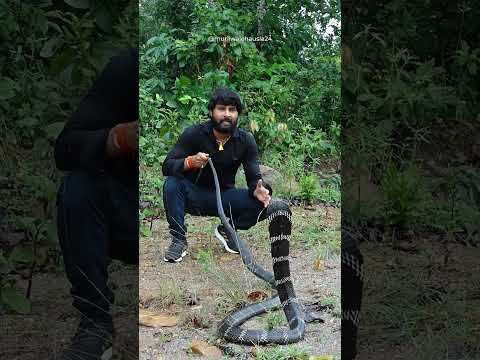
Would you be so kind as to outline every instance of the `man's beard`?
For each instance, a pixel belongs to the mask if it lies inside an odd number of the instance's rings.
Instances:
[[[228,120],[223,120],[220,122],[216,122],[212,117],[211,120],[214,129],[221,133],[228,134],[232,134],[234,131],[236,127],[236,122],[235,122]],[[225,128],[221,126],[222,122],[226,122],[230,123],[230,126],[226,128]]]

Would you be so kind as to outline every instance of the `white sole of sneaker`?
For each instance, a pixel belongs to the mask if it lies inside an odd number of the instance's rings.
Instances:
[[[231,249],[227,244],[226,240],[225,239],[220,233],[216,227],[215,230],[215,235],[217,238],[223,245],[226,251],[227,251],[234,254],[238,254],[240,252]]]
[[[185,257],[187,253],[188,252],[184,251],[181,256],[180,258],[173,260],[172,258],[171,260],[167,259],[164,257],[164,261],[167,262],[172,262],[172,261],[177,263],[182,261],[183,259],[183,257]]]

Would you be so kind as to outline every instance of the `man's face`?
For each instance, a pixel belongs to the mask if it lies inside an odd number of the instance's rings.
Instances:
[[[218,130],[225,133],[231,132],[236,125],[238,117],[238,112],[235,105],[225,105],[217,104],[211,113],[212,119],[219,125],[215,128]]]

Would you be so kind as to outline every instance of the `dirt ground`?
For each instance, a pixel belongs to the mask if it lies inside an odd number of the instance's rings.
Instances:
[[[248,302],[247,295],[256,290],[271,294],[264,283],[249,273],[237,255],[227,254],[214,237],[213,230],[219,220],[212,218],[187,217],[189,232],[189,253],[181,264],[171,264],[163,262],[163,251],[168,242],[166,220],[155,220],[152,225],[152,236],[140,238],[140,283],[135,267],[123,265],[115,260],[110,266],[110,284],[116,295],[113,310],[116,333],[114,343],[114,359],[128,360],[137,358],[137,340],[140,346],[140,359],[167,360],[197,358],[189,351],[191,341],[196,339],[206,341],[221,348],[227,359],[253,359],[252,347],[233,346],[217,338],[215,328],[228,311],[232,309],[232,299],[242,302]],[[293,207],[294,226],[291,241],[291,269],[298,298],[307,303],[318,303],[325,306],[321,311],[323,323],[307,324],[305,339],[294,346],[312,355],[334,355],[339,360],[340,348],[340,262],[337,251],[325,256],[322,233],[339,237],[340,209],[331,207],[315,206],[310,208]],[[0,359],[25,360],[49,359],[67,346],[77,327],[79,315],[71,304],[70,285],[60,268],[58,273],[38,273],[34,275],[31,295],[32,313],[27,315],[3,314],[0,323]],[[248,231],[239,233],[250,246],[258,262],[271,269],[271,260],[266,222],[261,222]],[[172,314],[180,318],[179,326],[155,328],[140,326],[139,333],[135,331],[138,321],[137,312],[138,306],[155,312]],[[255,328],[265,328],[269,323],[275,327],[285,325],[281,313],[277,312],[250,320],[245,326]],[[212,263],[206,271],[202,268],[200,257],[209,251],[212,256]],[[25,290],[28,281],[22,280],[17,284]],[[274,350],[278,347],[261,347]],[[138,290],[140,295],[140,305],[138,301]]]
[[[69,293],[70,285],[63,273],[39,273],[34,276],[31,295],[32,312],[27,315],[10,314],[0,316],[0,359],[19,360],[45,360],[55,358],[69,343],[71,338],[75,333],[80,317],[78,311],[71,305],[72,299]],[[137,272],[134,266],[126,266],[115,260],[110,266],[110,277],[109,284],[115,291],[115,303],[112,307],[116,335],[115,333],[113,359],[132,360],[138,358],[137,312],[138,286]],[[19,281],[19,287],[25,289],[27,281]]]
[[[253,291],[263,291],[270,294],[265,285],[246,269],[238,255],[227,254],[213,234],[219,219],[187,216],[186,223],[188,230],[188,254],[181,263],[174,264],[163,262],[163,252],[169,241],[166,221],[162,219],[153,221],[151,236],[141,238],[140,255],[140,306],[151,311],[168,314],[179,318],[178,326],[155,328],[140,326],[140,360],[195,358],[190,349],[190,343],[194,340],[203,340],[222,349],[226,359],[255,359],[253,347],[228,344],[216,336],[216,327],[231,307],[233,300],[247,301],[247,296]],[[320,206],[308,207],[292,207],[293,225],[291,244],[291,271],[298,298],[303,302],[327,306],[321,313],[324,322],[307,324],[305,339],[296,345],[310,355],[333,355],[335,359],[340,359],[340,260],[337,252],[324,257],[319,232],[329,231],[339,237],[340,209]],[[251,248],[256,260],[271,271],[271,259],[266,222],[261,222],[250,230],[238,232]],[[277,319],[275,326],[286,325],[277,311],[277,315],[270,314],[255,318],[244,324],[249,328],[265,328],[269,321]],[[201,265],[206,253],[211,255],[211,261],[207,267]]]
[[[394,250],[385,243],[364,243],[361,247],[364,257],[364,294],[358,343],[359,347],[358,360],[383,359],[387,360],[414,359],[422,360],[437,359],[460,360],[480,360],[480,268],[480,247],[469,247],[456,243],[443,244],[437,236],[424,236],[416,240],[416,246],[409,252]]]

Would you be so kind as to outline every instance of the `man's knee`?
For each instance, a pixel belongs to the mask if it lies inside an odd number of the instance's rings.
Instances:
[[[165,181],[163,190],[165,195],[167,196],[176,194],[183,189],[184,185],[183,179],[173,176],[168,176]]]
[[[59,190],[58,199],[64,209],[70,211],[88,211],[94,203],[101,192],[100,186],[102,181],[100,177],[86,172],[75,171],[66,176],[60,189]]]

